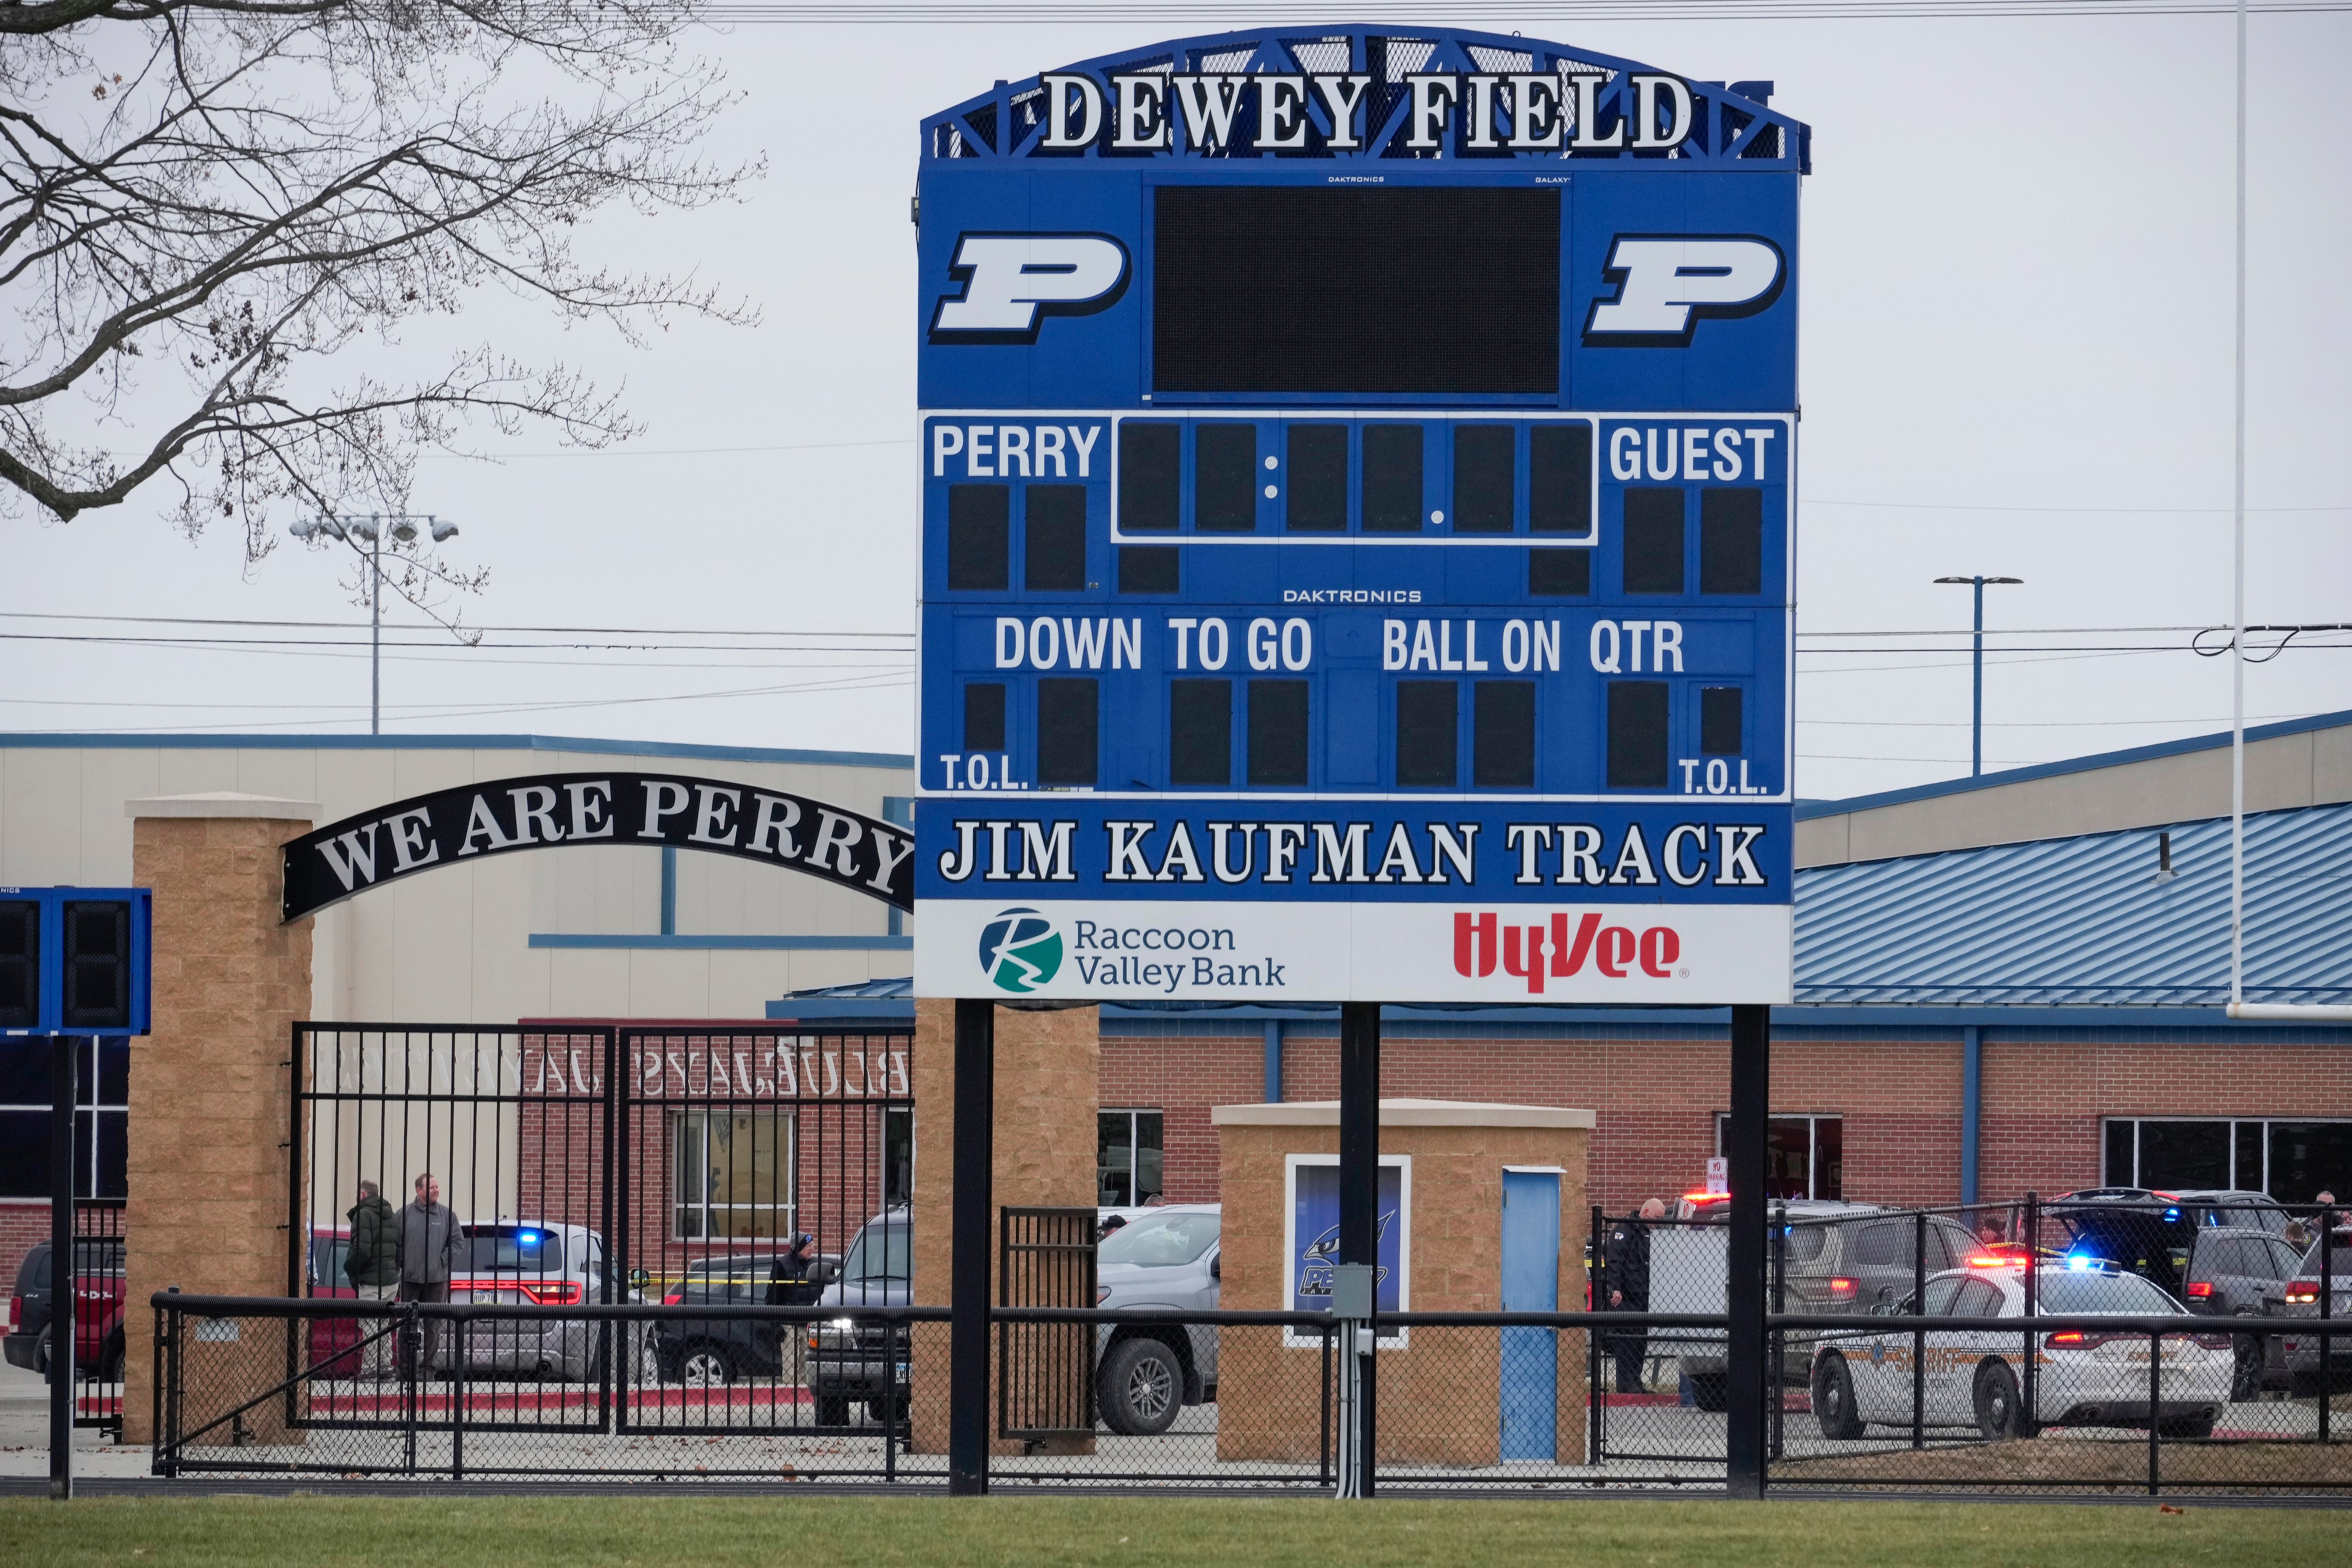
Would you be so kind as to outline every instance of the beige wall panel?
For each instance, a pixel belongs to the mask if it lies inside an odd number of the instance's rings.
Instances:
[[[2313,736],[2313,796],[2315,804],[2332,804],[2352,801],[2352,726],[2315,732]]]
[[[1795,826],[1794,861],[1797,868],[1843,863],[1849,858],[1849,815],[1843,815],[1797,822]]]
[[[124,815],[124,802],[157,794],[163,777],[159,753],[149,749],[89,749],[77,752],[80,795],[79,833],[80,862],[73,881],[88,886],[131,885],[132,861],[132,821]],[[294,795],[287,798],[308,799],[309,795]]]
[[[236,752],[226,749],[158,748],[160,793],[165,795],[239,790]]]
[[[617,844],[572,847],[560,853],[530,855],[523,860],[532,877],[530,931],[535,933],[643,934],[658,930],[661,853],[657,847]]]
[[[71,885],[80,881],[81,826],[87,807],[81,782],[82,752],[42,748],[12,752],[5,798],[0,800],[12,823],[0,868],[0,883],[14,886]],[[125,830],[131,825],[121,817],[121,803],[118,799],[113,811]]]
[[[538,951],[549,964],[551,999],[550,1016],[568,1017],[628,1017],[636,1016],[629,1004],[629,953],[625,951],[570,949]]]
[[[628,974],[628,1005],[625,1016],[642,1018],[692,1018],[714,1016],[710,1004],[709,952],[705,950],[635,950],[614,951],[611,956],[625,962]]]

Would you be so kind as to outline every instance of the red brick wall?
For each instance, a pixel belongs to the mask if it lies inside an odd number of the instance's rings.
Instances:
[[[1986,1200],[2094,1185],[2101,1179],[2101,1118],[2115,1115],[2352,1116],[2352,1052],[2336,1046],[2255,1043],[1996,1042],[1985,1046],[1979,1192]],[[1714,1145],[1713,1116],[1727,1106],[1727,1049],[1717,1041],[1433,1039],[1393,1035],[1382,1043],[1382,1095],[1581,1107],[1597,1112],[1591,1171],[1592,1200],[1612,1210],[1699,1185]],[[1958,1201],[1962,1049],[1958,1041],[1889,1042],[1775,1040],[1770,1102],[1776,1114],[1832,1113],[1843,1118],[1843,1195],[1900,1205]],[[1168,1197],[1172,1201],[1213,1201],[1216,1194],[1216,1142],[1208,1107],[1263,1098],[1263,1034],[1223,1038],[1106,1037],[1102,1055],[1102,1104],[1163,1110],[1166,1120]],[[1290,1036],[1285,1041],[1286,1099],[1330,1100],[1338,1097],[1336,1037]]]

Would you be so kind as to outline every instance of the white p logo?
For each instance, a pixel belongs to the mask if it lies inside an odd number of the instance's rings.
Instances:
[[[1785,282],[1785,263],[1779,247],[1761,237],[1729,236],[1618,237],[1606,266],[1607,275],[1619,285],[1615,298],[1595,300],[1582,334],[1588,346],[1687,346],[1700,317],[1733,318],[1759,313],[1775,302]]]
[[[1099,234],[966,235],[961,237],[950,271],[965,281],[961,296],[941,296],[929,332],[932,343],[1034,343],[1045,315],[1084,315],[1108,309],[1122,296],[1129,277],[1128,251],[1117,239]]]

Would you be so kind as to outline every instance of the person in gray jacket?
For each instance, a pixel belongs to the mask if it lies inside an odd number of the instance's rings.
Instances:
[[[431,1173],[415,1177],[415,1199],[400,1211],[400,1286],[402,1300],[424,1302],[447,1302],[453,1271],[463,1270],[471,1258],[469,1243],[453,1210],[440,1203],[440,1184]],[[424,1368],[429,1373],[436,1364],[442,1324],[434,1319],[425,1323]],[[414,1345],[404,1362],[415,1373]]]

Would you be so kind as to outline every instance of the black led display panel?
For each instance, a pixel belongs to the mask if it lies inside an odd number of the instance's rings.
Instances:
[[[1561,207],[1557,189],[1331,189],[1291,186],[1203,187],[1169,185],[1155,190],[1152,378],[1155,390],[1207,393],[1557,394],[1559,385]]]

